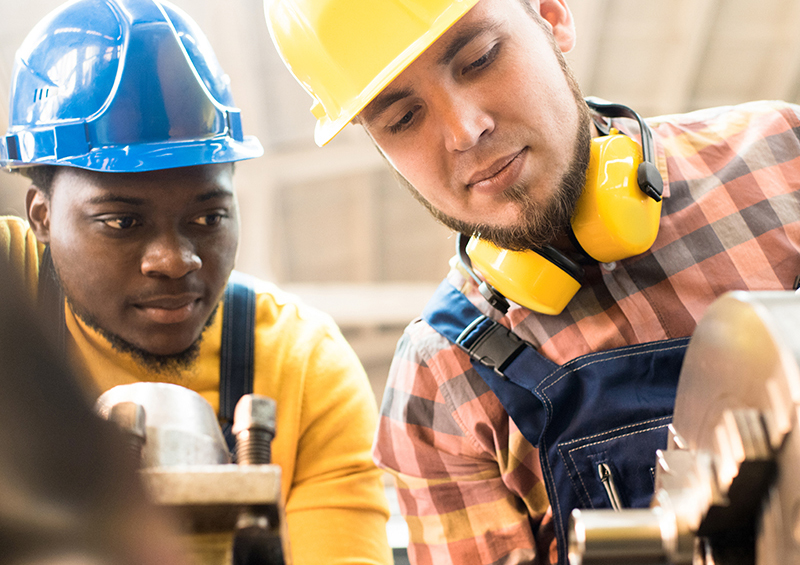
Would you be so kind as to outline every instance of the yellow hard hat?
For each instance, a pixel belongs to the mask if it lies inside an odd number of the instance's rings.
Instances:
[[[471,8],[479,0],[265,0],[265,12],[270,33],[283,61],[301,85],[315,99],[311,111],[316,118],[315,141],[320,146],[326,144],[399,74]]]

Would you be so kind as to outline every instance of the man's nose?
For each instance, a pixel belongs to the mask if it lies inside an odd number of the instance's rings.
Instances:
[[[146,276],[162,276],[177,279],[201,268],[203,262],[196,251],[195,245],[190,239],[179,233],[168,232],[159,234],[147,243],[141,262],[141,272]]]
[[[494,128],[494,121],[490,114],[484,110],[480,104],[470,96],[465,93],[460,94],[456,93],[444,96],[440,102],[440,112],[443,117],[443,135],[446,149],[451,152],[464,152],[477,145],[482,137],[492,132]]]

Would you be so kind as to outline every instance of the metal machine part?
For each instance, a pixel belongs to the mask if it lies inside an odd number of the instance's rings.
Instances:
[[[128,442],[128,446],[135,456],[136,460],[141,461],[143,448],[146,440],[146,429],[144,408],[140,405],[133,402],[121,402],[111,407],[108,413],[108,420],[115,423],[123,432]]]
[[[211,465],[231,463],[231,458],[213,408],[202,396],[186,388],[174,384],[151,382],[140,382],[115,387],[107,391],[98,398],[96,408],[100,415],[108,418],[113,407],[121,403],[131,402],[142,407],[146,415],[146,443],[143,452],[143,467],[169,467],[177,465]]]
[[[797,428],[800,405],[800,296],[787,292],[731,292],[714,302],[701,320],[688,347],[680,378],[668,448],[657,453],[656,490],[649,510],[574,510],[571,521],[569,554],[571,565],[646,563],[709,565],[780,565],[800,563],[800,482],[795,471],[800,465],[800,432]]]
[[[246,454],[238,464],[233,464],[213,409],[199,394],[178,385],[162,383],[135,383],[110,389],[97,400],[96,408],[100,414],[121,424],[124,430],[144,427],[141,477],[153,503],[170,511],[186,535],[193,562],[199,565],[261,564],[266,565],[282,565],[289,562],[284,518],[280,504],[281,468],[269,463],[270,444],[275,432],[275,404],[273,400],[255,395],[245,395],[235,409],[233,429],[237,431],[244,445],[255,444],[255,448],[241,448]]]
[[[235,408],[232,432],[236,439],[237,462],[241,465],[271,464],[271,442],[275,435],[276,415],[276,404],[274,400],[266,397],[249,394],[242,397],[238,402]]]
[[[276,404],[273,399],[248,393],[237,402],[234,412],[234,422],[231,430],[236,439],[236,459],[240,466],[256,466],[269,465],[271,461],[271,443],[276,431]],[[248,563],[258,564],[265,563],[284,563],[284,543],[281,541],[289,539],[285,529],[285,520],[280,516],[276,507],[254,507],[240,512],[236,524],[236,537],[234,551],[236,565]]]

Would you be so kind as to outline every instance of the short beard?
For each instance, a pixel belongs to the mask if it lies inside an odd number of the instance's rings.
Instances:
[[[437,209],[418,192],[409,181],[392,168],[399,182],[409,190],[415,198],[425,206],[436,220],[455,231],[469,236],[475,234],[501,248],[517,251],[542,247],[567,233],[579,198],[584,190],[589,162],[591,138],[591,116],[578,83],[567,63],[548,26],[528,2],[522,1],[531,16],[547,34],[575,101],[578,112],[578,129],[569,168],[561,178],[557,192],[544,206],[537,205],[531,197],[527,186],[519,184],[509,187],[503,194],[507,201],[519,203],[521,220],[518,225],[507,227],[494,226],[489,224],[464,222],[446,214]]]
[[[207,328],[213,324],[219,307],[219,302],[214,308],[206,321],[198,338],[186,349],[178,353],[166,355],[154,354],[129,342],[120,336],[104,329],[93,315],[72,300],[65,291],[57,268],[53,262],[53,268],[49,270],[51,279],[58,287],[61,295],[65,298],[71,310],[81,321],[108,341],[114,350],[129,356],[146,370],[157,374],[178,377],[184,371],[191,368],[198,357],[201,344]]]
[[[489,224],[464,222],[446,214],[437,209],[420,194],[408,181],[398,174],[398,179],[412,194],[415,198],[425,206],[435,219],[452,230],[469,236],[475,234],[501,248],[516,251],[539,248],[566,234],[574,213],[577,202],[584,189],[589,158],[589,128],[581,128],[576,140],[575,153],[569,168],[561,179],[558,191],[543,207],[537,205],[530,196],[527,186],[520,184],[514,184],[504,191],[503,195],[507,201],[519,203],[521,219],[519,224],[509,227],[494,226]]]
[[[76,304],[67,297],[67,301],[73,313],[88,326],[107,340],[115,351],[128,355],[138,364],[148,371],[161,375],[168,375],[176,377],[193,366],[198,357],[205,330],[213,324],[218,308],[218,304],[213,310],[206,321],[199,337],[186,349],[178,353],[165,355],[151,353],[127,341],[118,335],[108,331],[101,327],[96,318]]]

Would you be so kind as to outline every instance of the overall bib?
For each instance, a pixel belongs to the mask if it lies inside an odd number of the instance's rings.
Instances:
[[[567,563],[567,529],[570,512],[575,508],[647,507],[654,492],[655,453],[667,445],[667,428],[671,421],[679,374],[689,337],[628,346],[582,356],[560,366],[547,359],[505,327],[482,314],[466,297],[448,282],[444,280],[423,312],[423,319],[439,333],[469,353],[474,367],[500,401],[525,438],[538,449],[544,481],[554,517],[559,564]]]

